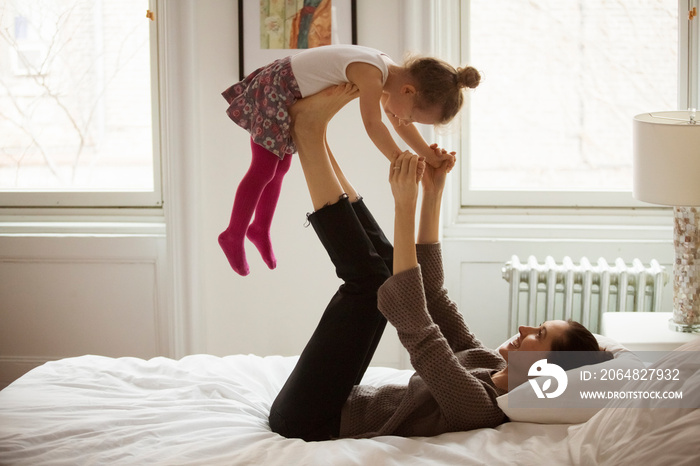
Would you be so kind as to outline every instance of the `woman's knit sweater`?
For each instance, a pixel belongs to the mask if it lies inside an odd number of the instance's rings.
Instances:
[[[400,340],[409,353],[411,362],[416,372],[407,385],[386,385],[381,387],[355,386],[343,408],[341,419],[340,436],[363,438],[384,435],[413,436],[434,436],[445,432],[462,431],[486,427],[494,427],[506,421],[506,415],[497,407],[496,398],[506,392],[495,387],[490,375],[506,366],[505,360],[495,352],[484,347],[466,325],[454,302],[450,300],[444,287],[444,276],[440,244],[417,245],[419,266],[390,277],[378,291],[378,308],[397,330]]]

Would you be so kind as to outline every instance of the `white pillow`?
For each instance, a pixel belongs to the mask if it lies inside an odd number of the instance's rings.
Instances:
[[[581,371],[586,370],[600,374],[605,370],[616,369],[641,369],[645,367],[643,362],[639,357],[611,338],[600,335],[594,334],[600,346],[613,354],[613,359],[598,364],[581,367],[567,371],[568,381],[566,391],[560,398],[543,400],[538,399],[530,383],[524,383],[508,393],[497,398],[498,406],[508,417],[512,421],[548,424],[575,424],[585,422],[602,408],[603,403],[595,403],[590,400],[581,399],[578,392],[591,389],[591,382],[580,380]],[[627,379],[606,381],[605,390],[616,390],[627,384]],[[533,406],[531,407],[509,407],[508,398],[517,392],[518,406]]]
[[[569,429],[566,443],[573,464],[588,464],[625,465],[660,464],[695,466],[700,464],[700,449],[697,436],[700,423],[700,409],[694,408],[700,405],[700,372],[698,355],[700,351],[700,337],[669,353],[649,367],[661,369],[680,369],[683,375],[675,382],[653,380],[647,381],[632,381],[625,389],[645,391],[670,390],[682,392],[682,400],[672,401],[677,407],[663,405],[664,401],[653,402],[649,407],[641,407],[638,399],[620,399],[611,401],[605,408],[587,422]]]

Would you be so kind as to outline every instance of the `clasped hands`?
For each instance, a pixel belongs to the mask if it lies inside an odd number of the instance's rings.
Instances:
[[[389,179],[397,209],[403,206],[415,209],[418,193],[418,184],[422,183],[425,192],[441,194],[445,184],[446,174],[450,172],[454,166],[456,161],[455,152],[448,152],[434,144],[429,147],[434,151],[437,158],[443,161],[436,167],[426,163],[425,158],[407,151],[399,154],[395,157],[390,167]]]

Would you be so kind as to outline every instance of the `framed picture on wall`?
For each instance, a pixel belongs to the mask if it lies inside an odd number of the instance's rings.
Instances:
[[[238,7],[239,47],[239,67],[241,80],[253,71],[262,66],[305,49],[322,45],[339,44],[357,44],[356,19],[356,0],[239,0]]]

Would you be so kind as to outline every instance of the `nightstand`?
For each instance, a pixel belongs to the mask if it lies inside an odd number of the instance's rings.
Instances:
[[[670,330],[668,322],[672,317],[672,312],[608,312],[603,314],[600,329],[601,334],[617,341],[627,348],[634,351],[670,351],[684,344],[700,338],[700,334],[684,333]]]

